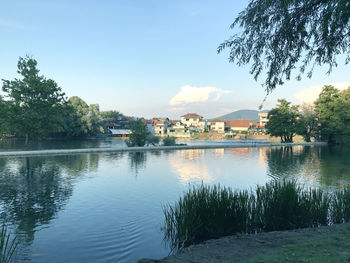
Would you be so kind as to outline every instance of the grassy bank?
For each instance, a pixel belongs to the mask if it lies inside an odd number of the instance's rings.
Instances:
[[[350,221],[350,190],[346,189],[330,195],[318,189],[312,189],[304,190],[294,182],[281,182],[272,181],[264,186],[258,187],[253,191],[234,191],[229,188],[217,186],[202,186],[192,188],[173,206],[169,205],[164,208],[165,224],[163,229],[165,238],[173,249],[185,247],[202,242],[206,240],[239,233],[254,233],[312,227],[316,227]]]
[[[293,262],[307,262],[311,263],[328,262],[338,263],[343,262],[350,262],[350,235],[349,226],[343,226],[340,231],[338,230],[328,233],[321,234],[311,237],[306,240],[302,240],[294,244],[289,244],[265,253],[261,253],[261,255],[253,257],[243,262],[250,263],[266,263]],[[237,262],[232,260],[226,262]]]

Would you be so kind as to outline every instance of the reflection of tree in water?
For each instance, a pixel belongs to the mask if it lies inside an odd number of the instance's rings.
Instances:
[[[321,176],[320,181],[322,184],[340,187],[350,187],[350,146],[334,146],[332,147],[323,147],[321,153],[321,165],[320,170]]]
[[[293,147],[283,146],[281,147],[272,147],[271,150],[266,153],[268,168],[268,172],[267,172],[269,176],[275,179],[281,179],[285,178],[299,174],[305,161],[310,155],[311,151],[310,147]]]
[[[98,154],[78,154],[74,155],[70,155],[56,156],[55,158],[55,162],[57,162],[61,168],[65,168],[69,173],[69,174],[77,176],[87,171],[96,171],[98,167],[100,155]]]
[[[145,169],[146,165],[147,157],[147,153],[143,152],[129,152],[128,155],[130,163],[130,166],[131,170],[135,171],[135,174],[137,177],[139,170]]]
[[[274,178],[292,178],[300,180],[307,180],[314,186],[343,187],[350,187],[350,146],[335,146],[333,147],[285,147],[273,148],[267,153],[268,175]]]
[[[93,171],[98,168],[99,158],[99,154],[83,154],[79,155],[72,155],[48,157],[14,158],[0,158],[0,222],[5,221],[13,225],[20,237],[23,246],[27,246],[33,241],[36,227],[47,224],[56,216],[57,212],[64,207],[73,192],[73,183],[77,176],[84,175],[86,171]]]
[[[69,177],[61,175],[60,170],[58,165],[52,162],[46,162],[44,158],[36,157],[34,158],[24,158],[17,161],[17,169],[14,169],[14,165],[2,167],[0,174],[0,203],[3,208],[3,212],[2,216],[4,220],[8,221],[17,226],[18,232],[25,234],[26,242],[33,241],[35,229],[38,225],[47,224],[54,216],[65,204],[68,199],[72,194],[73,185]]]

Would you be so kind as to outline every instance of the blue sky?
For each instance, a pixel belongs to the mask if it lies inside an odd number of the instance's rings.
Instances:
[[[262,77],[257,83],[249,73],[249,66],[241,68],[227,62],[228,52],[218,55],[216,51],[217,46],[232,34],[229,26],[238,13],[247,5],[248,1],[180,0],[175,1],[155,0],[141,1],[123,0],[77,1],[18,0],[4,1],[0,0],[0,32],[1,36],[0,63],[0,79],[11,79],[16,78],[16,66],[19,56],[31,55],[37,60],[42,74],[55,80],[69,96],[79,96],[89,104],[98,103],[101,110],[117,110],[127,115],[147,117],[166,116],[175,119],[186,112],[198,112],[209,119],[239,109],[257,109],[266,94],[260,83],[264,82]],[[350,66],[344,66],[340,58],[338,68],[329,76],[325,74],[327,68],[316,68],[312,80],[305,78],[301,81],[292,80],[279,88],[268,97],[263,107],[268,109],[274,107],[278,98],[285,98],[299,104],[296,94],[306,89],[325,84],[342,82],[347,84],[350,80],[348,74]]]

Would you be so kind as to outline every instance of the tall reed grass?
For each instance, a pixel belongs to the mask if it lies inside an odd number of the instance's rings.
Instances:
[[[350,190],[337,191],[333,196],[318,189],[312,189],[304,190],[293,181],[284,182],[272,181],[263,186],[259,186],[253,191],[235,191],[227,187],[202,185],[190,188],[186,194],[173,206],[168,205],[163,208],[165,219],[165,224],[163,228],[165,240],[169,243],[173,250],[202,242],[209,239],[240,233],[252,233],[320,226],[350,221]]]
[[[11,262],[11,261],[18,246],[18,243],[16,237],[12,239],[11,239],[10,235],[7,230],[5,224],[3,224],[1,228],[0,237],[0,263],[7,263]]]

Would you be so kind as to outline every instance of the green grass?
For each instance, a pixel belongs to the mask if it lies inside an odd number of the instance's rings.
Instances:
[[[0,263],[10,263],[16,250],[18,246],[18,243],[16,237],[12,239],[5,226],[4,224],[1,229],[0,236]]]
[[[230,188],[218,186],[207,186],[203,185],[191,188],[174,206],[168,205],[164,207],[165,223],[163,228],[164,238],[173,250],[202,242],[209,239],[217,238],[238,233],[253,233],[284,230],[310,227],[314,227],[350,221],[350,190],[340,191],[331,196],[318,189],[312,189],[304,190],[294,182],[284,182],[272,181],[263,186],[259,186],[253,191],[234,191]]]
[[[347,231],[336,231],[333,233],[325,233],[293,245],[286,245],[273,251],[269,252],[264,255],[257,256],[246,261],[246,263],[255,263],[294,262],[313,262],[311,263],[332,262],[337,263],[350,261],[350,232],[348,228]]]

